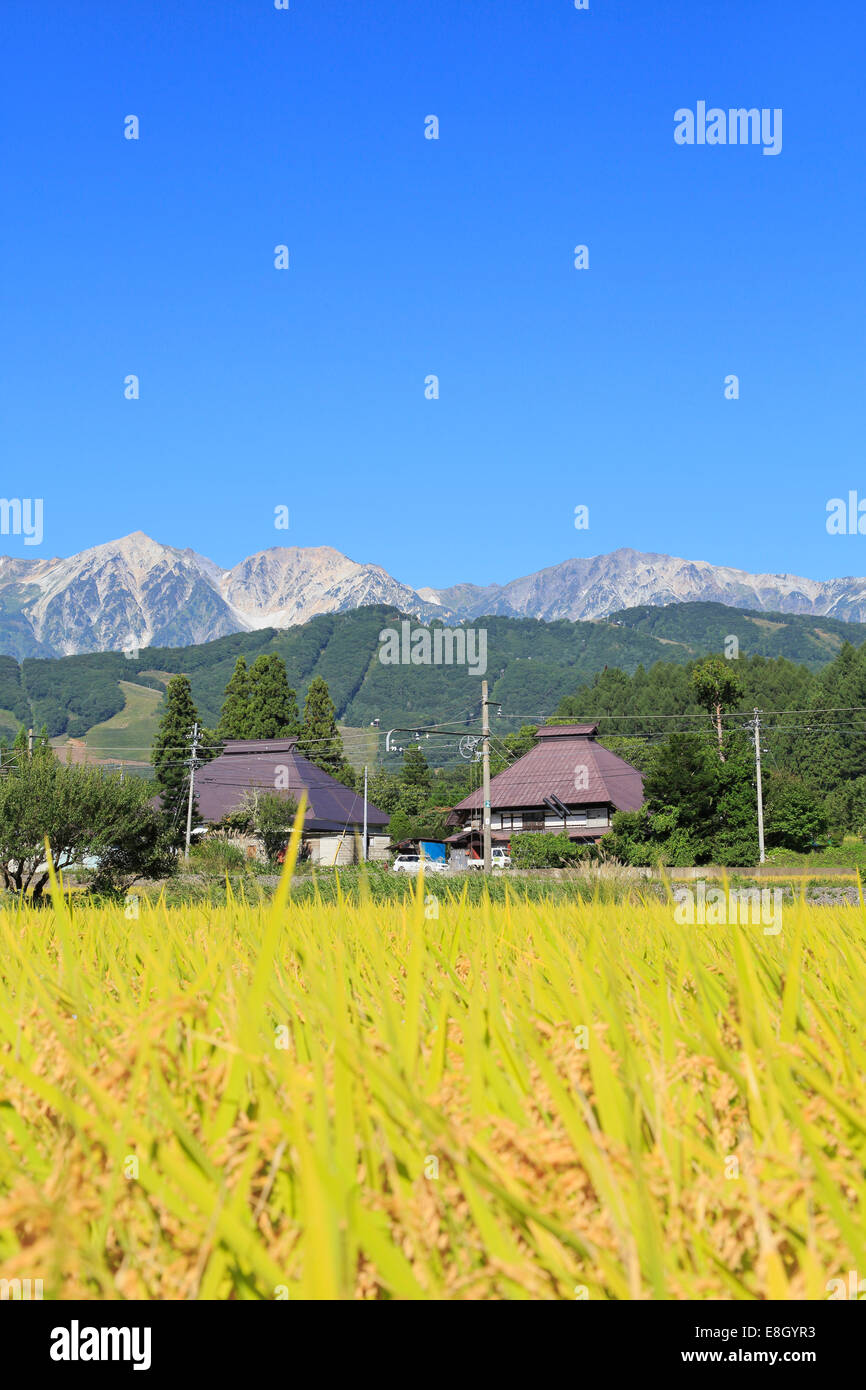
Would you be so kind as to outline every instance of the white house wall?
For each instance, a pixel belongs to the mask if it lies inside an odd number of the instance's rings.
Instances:
[[[593,829],[607,827],[610,822],[607,808],[589,808],[585,815],[572,814],[567,818],[566,825],[569,829],[586,827]],[[563,827],[563,818],[548,812],[545,816],[543,827],[545,831],[561,831]],[[504,828],[518,834],[524,829],[522,816],[517,813],[510,815],[505,812],[505,819],[510,822]],[[491,813],[491,829],[502,830],[502,813]],[[526,828],[530,830],[538,830],[542,828],[538,822],[531,822]],[[480,821],[474,818],[471,824],[474,828],[480,827]]]

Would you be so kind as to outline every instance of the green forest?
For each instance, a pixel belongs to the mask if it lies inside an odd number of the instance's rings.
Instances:
[[[636,863],[651,862],[660,845],[668,863],[747,862],[755,846],[754,803],[754,710],[759,710],[770,848],[812,850],[847,833],[866,834],[866,648],[845,644],[832,661],[815,671],[785,659],[756,656],[683,665],[667,661],[629,674],[608,668],[561,702],[555,718],[564,722],[598,718],[600,741],[644,771],[648,804],[641,812],[617,818],[616,855]],[[710,666],[730,680],[717,708],[701,697],[700,672]]]
[[[380,630],[398,623],[404,615],[382,605],[323,616],[296,628],[235,634],[199,646],[142,649],[134,659],[117,652],[17,661],[11,656],[0,657],[0,708],[22,723],[47,728],[50,737],[78,737],[124,708],[123,680],[163,691],[169,675],[187,674],[201,719],[214,727],[218,721],[224,692],[240,655],[251,665],[262,654],[277,653],[285,664],[289,682],[302,703],[311,680],[318,675],[326,681],[341,724],[360,727],[379,719],[382,727],[476,720],[480,701],[480,679],[463,666],[383,666],[378,659]],[[839,654],[846,640],[858,649],[866,638],[866,626],[829,619],[756,613],[701,603],[626,610],[602,622],[578,622],[490,617],[473,622],[487,631],[487,674],[493,698],[502,703],[501,730],[515,730],[531,720],[540,721],[600,673],[615,681],[638,673],[635,698],[668,698],[653,671],[656,662],[678,669],[713,651],[723,651],[735,637],[743,667],[758,658],[796,664],[798,673],[764,671],[760,687],[771,693],[773,680],[799,682],[805,691],[811,677]]]

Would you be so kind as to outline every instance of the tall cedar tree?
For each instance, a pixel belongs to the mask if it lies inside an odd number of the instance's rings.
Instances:
[[[432,777],[429,766],[420,747],[415,742],[406,749],[400,773],[400,779],[405,787],[418,787],[429,793],[432,787]]]
[[[249,710],[249,674],[246,661],[243,656],[238,656],[233,674],[225,690],[218,728],[218,734],[221,739],[243,739],[248,736],[246,732]]]
[[[285,664],[276,653],[261,654],[253,664],[249,674],[249,698],[245,737],[251,739],[270,739],[298,734],[300,730],[300,721],[295,691],[289,687]]]
[[[315,676],[310,683],[305,700],[303,721],[298,742],[298,751],[319,767],[333,776],[342,778],[346,776],[348,767],[345,757],[341,737],[336,725],[335,708],[325,681],[321,676]]]
[[[162,799],[162,807],[180,824],[188,793],[189,761],[193,728],[198,719],[198,713],[192,699],[189,679],[183,675],[176,675],[168,682],[165,708],[151,753],[151,761],[155,769],[155,782]]]

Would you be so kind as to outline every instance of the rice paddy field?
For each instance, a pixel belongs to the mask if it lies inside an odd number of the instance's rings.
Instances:
[[[782,932],[767,936],[760,926],[680,926],[668,901],[528,900],[507,891],[497,904],[422,883],[406,901],[376,901],[368,892],[292,901],[292,855],[273,901],[248,903],[228,890],[220,903],[95,905],[56,892],[51,907],[6,907],[0,918],[0,1278],[42,1278],[45,1298],[140,1299],[684,1300],[826,1299],[828,1281],[863,1265],[866,1138],[864,1115],[866,950],[863,906],[786,906]]]

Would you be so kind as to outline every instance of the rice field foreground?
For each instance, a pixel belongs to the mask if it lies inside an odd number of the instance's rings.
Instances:
[[[676,925],[672,903],[435,901],[429,884],[407,903],[291,901],[286,877],[272,903],[174,906],[141,902],[138,910],[65,904],[0,913],[0,1278],[42,1278],[45,1298],[826,1299],[829,1281],[863,1266],[866,937],[861,907],[786,907],[783,929]]]

